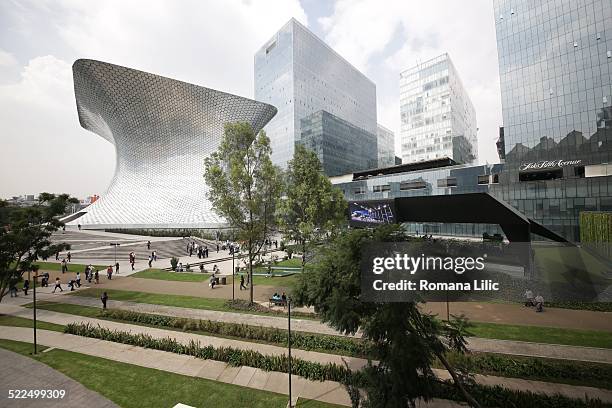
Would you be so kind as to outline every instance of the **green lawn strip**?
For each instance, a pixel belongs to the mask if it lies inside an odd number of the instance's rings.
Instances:
[[[230,323],[215,323],[221,327],[240,326],[251,330],[252,334],[262,336],[258,339],[247,335],[241,336],[229,334],[231,330],[227,330],[222,333],[204,330],[189,329],[189,326],[196,327],[199,321],[195,319],[175,318],[145,313],[139,313],[116,309],[110,309],[105,313],[99,308],[51,302],[36,305],[41,309],[81,316],[148,327],[153,327],[168,330],[217,337],[263,344],[271,344],[283,347],[287,345],[286,336],[287,331],[283,329],[267,328]],[[345,349],[339,349],[338,345],[355,342],[354,349],[358,349],[357,340],[335,336],[310,333],[293,332],[293,347],[297,349],[348,356],[363,357],[363,353],[358,354]],[[128,316],[140,316],[140,321],[117,317]],[[310,337],[309,346],[297,337]],[[173,321],[177,327],[161,323],[165,321]],[[267,331],[273,334],[263,338],[263,331]]]
[[[270,316],[287,316],[284,312],[245,310],[234,308],[227,304],[227,299],[211,298],[206,298],[191,296],[152,293],[121,290],[105,289],[107,290],[90,288],[69,293],[70,295],[87,297],[100,298],[102,292],[106,291],[109,297],[109,301],[126,301],[159,305],[188,308],[211,310],[247,314],[252,314]],[[292,316],[302,319],[309,319],[316,320],[317,317],[306,313],[292,312]]]
[[[33,343],[24,342],[16,341],[12,340],[0,339],[0,348],[2,348],[19,354],[26,355],[30,355],[33,351]],[[44,346],[38,345],[37,348],[37,352],[41,353],[40,352],[48,348]]]
[[[320,401],[301,398],[298,398],[296,405],[297,408],[345,408],[345,406],[344,405],[340,405],[322,402]]]
[[[19,317],[7,315],[0,315],[0,326],[25,327],[29,328],[33,328],[33,320],[26,318]],[[64,326],[52,323],[49,323],[41,321],[37,321],[37,329],[49,330],[53,331],[64,332]]]
[[[34,265],[38,265],[40,270],[61,271],[61,263],[46,262],[38,261]],[[67,263],[69,272],[79,272],[84,273],[85,268],[87,264]],[[106,269],[109,265],[91,265],[97,269]]]
[[[467,330],[476,337],[493,339],[521,341],[541,343],[604,348],[612,348],[612,332],[559,328],[536,326],[514,325],[491,323],[471,322],[471,327]]]
[[[171,407],[178,403],[200,407],[219,406],[269,408],[273,407],[284,408],[287,403],[287,396],[270,392],[232,385],[205,379],[191,377],[114,361],[102,358],[57,349],[37,356],[35,359],[59,371],[81,383],[86,387],[99,393],[124,408],[161,407]],[[32,346],[27,343],[22,343],[23,346],[10,345],[6,348],[27,355]],[[332,408],[334,405],[316,405],[321,407]],[[5,347],[3,340],[0,347]]]

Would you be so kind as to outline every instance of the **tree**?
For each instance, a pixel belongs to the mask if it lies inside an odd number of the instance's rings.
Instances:
[[[328,233],[334,234],[346,219],[346,210],[347,204],[341,191],[333,186],[323,172],[321,164],[315,153],[300,144],[296,145],[293,159],[289,161],[285,179],[285,195],[279,202],[277,213],[279,226],[286,239],[293,240],[302,246],[302,269],[305,264],[309,245]]]
[[[362,251],[369,243],[404,241],[409,240],[399,226],[381,226],[374,230],[353,230],[340,233],[330,245],[324,249],[313,265],[306,270],[294,293],[295,304],[313,306],[322,320],[345,334],[355,334],[359,328],[363,333],[363,337],[372,343],[372,357],[380,362],[376,365],[370,365],[364,369],[360,377],[363,383],[348,387],[356,405],[367,407],[413,407],[417,398],[431,399],[439,382],[431,368],[435,358],[439,359],[448,371],[470,405],[478,407],[478,403],[468,394],[462,383],[462,375],[450,365],[444,354],[451,349],[465,353],[466,345],[463,334],[466,321],[462,318],[449,322],[441,322],[434,316],[422,312],[416,302],[396,303],[381,303],[365,302],[360,299],[360,264]],[[366,391],[366,396],[360,396],[359,387]]]
[[[248,264],[250,280],[250,301],[253,302],[253,261],[259,254],[270,231],[274,224],[276,202],[280,194],[280,171],[272,163],[270,159],[271,150],[269,140],[262,130],[257,136],[249,123],[225,124],[224,137],[218,150],[205,160],[205,179],[210,189],[208,196],[215,212],[227,220],[231,227],[237,231],[238,239],[246,244],[248,255]]]
[[[31,207],[19,208],[14,208],[3,217],[0,232],[0,302],[8,291],[11,284],[15,284],[22,279],[23,274],[28,271],[36,270],[34,263],[38,258],[46,258],[57,252],[71,248],[66,243],[53,244],[50,240],[52,234],[64,225],[58,218],[65,213],[67,205],[71,203],[78,203],[78,200],[66,194],[57,196],[47,193],[41,193],[39,197],[39,203]]]

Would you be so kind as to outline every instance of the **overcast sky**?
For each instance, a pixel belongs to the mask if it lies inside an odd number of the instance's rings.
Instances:
[[[0,0],[0,197],[44,192],[66,192],[81,198],[104,192],[113,176],[115,161],[114,146],[80,127],[77,119],[72,82],[71,65],[77,58],[93,58],[253,98],[253,54],[290,18],[294,16],[377,84],[378,122],[396,132],[396,150],[399,155],[399,72],[444,52],[449,53],[475,106],[479,129],[479,151],[481,163],[498,161],[494,143],[501,123],[501,107],[492,0],[457,1],[453,0],[300,0],[226,0],[208,1],[106,0],[102,1],[76,0]]]

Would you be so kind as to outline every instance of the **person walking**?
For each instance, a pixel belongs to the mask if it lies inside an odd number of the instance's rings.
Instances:
[[[150,250],[151,246],[151,241],[149,241],[151,240],[147,241],[147,250]]]
[[[15,282],[11,282],[9,286],[10,286],[9,292],[10,290],[10,297],[18,297],[18,290]]]
[[[112,276],[113,270],[112,265],[109,265],[107,269],[107,278],[108,280],[112,280]]]
[[[67,253],[67,258],[68,262],[71,262],[71,253],[69,250]]]
[[[94,276],[95,284],[99,284],[99,272],[97,269],[94,274]]]
[[[80,272],[77,272],[76,274],[76,278],[75,280],[77,287],[81,288],[81,279]]]
[[[247,290],[246,285],[245,287],[245,282],[244,275],[240,275],[240,290]]]
[[[158,257],[157,256],[157,252],[155,251],[152,252],[153,260],[156,261],[157,261]]]
[[[118,262],[116,262],[115,265],[115,273],[118,274],[119,274],[119,272],[120,266]]]
[[[103,304],[103,310],[105,310],[107,309],[107,305],[108,297],[107,292],[103,292],[103,294],[101,296],[102,306]]]
[[[62,274],[68,271],[67,263],[65,258],[63,258],[61,262],[61,268]]]
[[[60,288],[58,289],[63,292],[63,290],[61,286],[61,281],[59,277],[56,277],[54,289],[53,289],[52,293],[55,293],[56,289]]]
[[[79,222],[78,226],[78,230],[81,231],[82,226],[81,225]]]
[[[149,268],[152,268],[152,261],[153,259],[151,255],[149,255],[148,260],[148,264]]]
[[[59,251],[57,251],[55,255],[55,260],[58,261],[59,261]]]
[[[216,251],[218,254],[219,250],[219,245],[217,242],[216,247]]]
[[[28,294],[29,286],[30,284],[28,279],[26,279],[25,281],[24,279],[23,287],[24,295],[27,296]]]

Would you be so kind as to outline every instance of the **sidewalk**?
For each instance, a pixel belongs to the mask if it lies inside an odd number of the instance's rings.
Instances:
[[[58,371],[46,365],[31,358],[0,348],[0,401],[5,407],[24,408],[52,408],[60,406],[64,408],[81,408],[87,406],[98,408],[120,408],[115,404],[96,392],[90,390],[78,382]],[[65,390],[65,398],[57,399],[32,399],[8,400],[9,390],[22,390],[26,385],[28,389]]]

